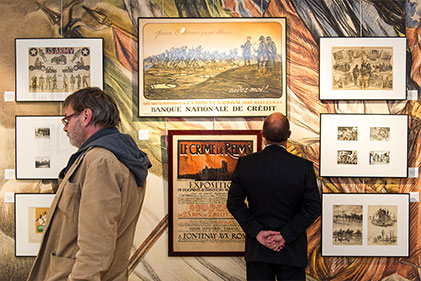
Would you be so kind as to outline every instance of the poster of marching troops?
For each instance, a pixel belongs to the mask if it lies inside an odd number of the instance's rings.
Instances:
[[[161,19],[139,18],[139,116],[266,116],[276,111],[286,113],[286,27],[285,18],[234,19]]]
[[[259,131],[170,131],[169,136],[169,218],[169,255],[241,255],[244,250],[245,235],[241,228],[225,207],[232,174],[239,157],[261,150],[261,139]]]

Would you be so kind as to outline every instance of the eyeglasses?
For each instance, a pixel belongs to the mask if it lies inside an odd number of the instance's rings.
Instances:
[[[61,120],[64,126],[67,126],[68,125],[71,118],[77,114],[79,113],[75,112],[71,114],[62,118]]]

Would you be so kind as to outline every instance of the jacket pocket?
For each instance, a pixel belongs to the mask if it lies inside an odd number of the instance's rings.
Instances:
[[[69,217],[73,217],[74,216],[76,207],[79,203],[80,193],[79,184],[76,183],[66,182],[61,196],[57,205],[57,207]]]
[[[75,262],[75,259],[56,256],[53,252],[50,256],[50,261],[48,269],[45,277],[45,281],[56,281],[67,280],[67,278],[70,274],[72,270],[73,266]]]

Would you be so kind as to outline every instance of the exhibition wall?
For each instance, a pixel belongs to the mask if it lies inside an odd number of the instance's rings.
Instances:
[[[117,100],[122,119],[120,130],[136,139],[139,147],[147,153],[153,165],[148,178],[146,194],[133,244],[129,280],[245,280],[245,261],[236,248],[233,255],[216,251],[179,255],[169,254],[169,203],[171,199],[169,171],[173,166],[169,152],[169,132],[176,130],[213,131],[222,130],[229,136],[229,131],[250,130],[255,133],[261,129],[263,118],[274,110],[285,112],[291,123],[292,134],[287,148],[290,152],[313,161],[321,192],[339,196],[327,202],[335,215],[335,206],[347,206],[361,199],[367,211],[348,208],[350,213],[372,216],[366,193],[383,207],[396,202],[396,208],[385,208],[387,213],[396,213],[395,239],[380,237],[361,251],[348,251],[346,243],[338,251],[334,247],[343,241],[329,239],[333,226],[324,226],[321,217],[307,230],[309,264],[306,271],[308,280],[421,280],[421,221],[419,203],[409,202],[400,195],[421,190],[421,184],[417,172],[421,162],[420,147],[421,142],[420,129],[421,108],[418,94],[421,84],[421,0],[415,0],[161,0],[113,0],[33,1],[1,1],[0,6],[3,11],[0,65],[0,147],[2,152],[0,162],[0,280],[25,280],[34,259],[30,254],[16,252],[22,222],[15,223],[15,212],[22,213],[15,205],[30,206],[21,194],[50,194],[57,183],[51,176],[24,175],[15,174],[19,162],[24,164],[31,151],[19,137],[25,139],[25,130],[35,131],[35,139],[55,133],[37,125],[21,125],[17,122],[41,115],[43,124],[64,113],[62,101],[38,97],[24,101],[16,96],[20,84],[30,87],[31,81],[17,77],[15,38],[103,38],[102,62],[95,61],[98,53],[90,53],[90,65],[103,64],[102,88]],[[356,54],[363,51],[353,47],[374,49],[371,54],[383,52],[382,60],[389,60],[394,70],[392,82],[384,75],[382,83],[370,89],[351,92],[356,98],[337,91],[339,97],[328,98],[330,85],[340,91],[345,85],[354,88],[352,73],[336,81],[335,70],[351,73],[345,65],[334,67],[329,64],[341,60],[336,51]],[[255,55],[248,66],[243,59],[241,49],[251,24],[260,24],[264,36],[271,35],[277,47],[277,68],[279,75],[273,75],[273,70],[258,70]],[[367,146],[363,143],[333,154],[335,167],[328,163],[330,142],[321,151],[322,137],[327,140],[333,134],[334,143],[340,142],[344,134],[356,141],[354,128],[368,126],[375,129],[367,136],[381,142],[390,139],[391,147],[368,152],[371,163],[378,166],[368,169],[356,163],[353,155]],[[216,25],[213,30],[180,43],[164,29],[182,18],[187,26]],[[245,25],[232,53],[228,52],[220,35],[235,38],[230,24]],[[197,56],[193,64],[171,58],[174,50],[195,51]],[[207,68],[203,55],[209,50],[222,56]],[[156,32],[163,41],[151,44],[158,36],[148,35],[148,24],[158,26]],[[157,62],[165,62],[166,73],[149,71]],[[270,33],[272,23],[286,28],[278,36]],[[380,89],[400,89],[391,96],[382,95]],[[266,85],[276,85],[278,90],[271,93],[265,90]],[[154,58],[146,50],[159,49],[165,45]],[[350,204],[344,193],[357,193]],[[259,36],[251,35],[251,41],[257,49]],[[339,125],[338,131],[326,130],[328,124]],[[35,159],[35,167],[45,165],[45,159]],[[58,62],[54,65],[63,73],[67,70]],[[247,93],[251,93],[246,104],[240,104]],[[357,43],[347,43],[349,37],[357,37]],[[356,166],[345,171],[342,164]],[[245,86],[244,81],[254,86],[253,91]],[[42,201],[38,207],[44,209],[47,201]],[[266,101],[276,95],[279,101]],[[403,158],[391,158],[395,152]],[[323,253],[322,246],[332,246]],[[386,39],[398,39],[398,44]],[[399,131],[399,137],[395,138],[395,129]],[[16,156],[18,148],[23,158]],[[394,166],[387,172],[388,163]],[[340,47],[330,49],[328,44]],[[351,113],[353,118],[342,117]],[[78,66],[88,65],[86,60]],[[388,248],[391,239],[394,247]],[[390,70],[378,71],[390,74]]]

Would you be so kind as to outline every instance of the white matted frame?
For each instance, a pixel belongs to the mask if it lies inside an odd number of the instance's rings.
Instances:
[[[22,38],[15,39],[16,82],[16,101],[62,101],[71,93],[79,89],[89,86],[103,88],[103,38],[47,38],[38,39]]]
[[[322,195],[322,256],[384,256],[405,257],[409,257],[409,193],[401,194],[342,194],[329,193]]]
[[[408,124],[408,115],[344,114],[321,114],[320,145],[320,175],[326,177],[407,177],[408,172],[407,163],[407,146]]]
[[[389,37],[385,38],[373,37],[343,38],[345,37],[321,37],[320,42],[320,92],[319,96],[321,100],[404,100],[406,96],[406,37]]]
[[[59,171],[66,166],[69,157],[78,149],[69,143],[68,138],[63,130],[63,125],[61,121],[62,116],[16,116],[16,126],[15,130],[16,134],[16,179],[57,179]]]
[[[54,198],[55,194],[43,194],[15,193],[15,256],[36,256],[38,252],[49,209]]]

